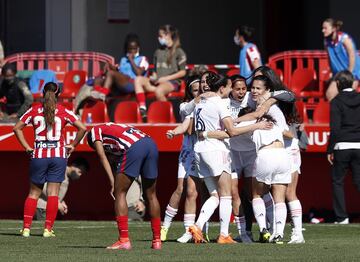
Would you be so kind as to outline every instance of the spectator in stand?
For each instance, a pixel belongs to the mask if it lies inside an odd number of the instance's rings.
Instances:
[[[158,39],[160,46],[154,53],[153,63],[156,71],[149,77],[139,76],[135,78],[135,92],[140,108],[141,113],[143,118],[146,119],[146,101],[145,92],[155,92],[156,99],[162,101],[166,101],[166,95],[173,91],[176,91],[180,88],[181,80],[186,74],[186,55],[180,46],[180,39],[178,31],[176,28],[170,25],[164,25],[159,28]]]
[[[0,80],[0,98],[6,98],[6,104],[4,105],[5,111],[0,111],[0,122],[16,122],[30,107],[33,102],[33,97],[28,87],[24,82],[20,80],[15,76],[17,72],[15,64],[5,64],[2,69],[2,76]]]
[[[1,68],[4,64],[5,63],[4,60],[5,55],[4,57],[4,51],[3,46],[0,40],[0,70]]]
[[[322,32],[324,36],[324,45],[328,55],[331,70],[333,75],[335,75],[339,72],[345,70],[349,70],[353,74],[355,79],[354,84],[355,89],[358,85],[358,81],[360,78],[360,60],[357,51],[355,43],[351,36],[344,32],[340,31],[344,22],[336,20],[332,18],[328,18],[323,22],[322,27]],[[326,91],[326,97],[330,102],[338,93],[338,89],[335,82],[331,79],[328,89]]]
[[[122,94],[134,93],[134,79],[138,76],[144,76],[148,70],[149,64],[146,57],[140,55],[140,44],[138,36],[134,34],[128,34],[125,41],[124,46],[124,56],[120,60],[118,68],[115,66],[107,64],[106,71],[106,76],[104,84],[105,88],[109,89],[113,86],[116,86],[116,90]]]
[[[239,64],[240,70],[240,75],[246,78],[250,78],[252,71],[262,65],[261,57],[258,49],[256,45],[251,42],[254,31],[254,29],[247,26],[239,26],[236,30],[234,38],[234,41],[236,45],[240,46]]]
[[[105,65],[104,72],[99,72],[99,75],[94,78],[88,80],[86,84],[81,88],[75,99],[75,112],[80,114],[80,111],[86,100],[90,99],[93,100],[105,100],[107,94],[112,90],[114,94],[128,94],[134,92],[134,80],[137,76],[141,76],[146,74],[149,67],[147,57],[139,55],[140,47],[139,37],[134,34],[127,34],[124,45],[124,55],[120,60],[118,67],[113,65],[107,64]]]
[[[336,218],[336,224],[349,224],[349,218],[346,211],[344,189],[344,179],[350,167],[353,178],[353,182],[360,193],[360,104],[360,94],[355,92],[353,83],[354,78],[350,71],[346,70],[340,72],[335,75],[334,80],[337,86],[339,94],[330,102],[330,137],[327,152],[327,157],[329,162],[332,166],[331,172],[333,192],[333,206]]]
[[[68,213],[68,207],[64,200],[66,194],[69,186],[70,180],[77,180],[83,175],[87,173],[89,169],[89,163],[83,158],[76,158],[71,164],[66,167],[65,178],[61,184],[58,197],[58,209],[61,214],[64,215]],[[37,208],[35,216],[35,219],[40,220],[45,220],[46,215],[47,197],[48,199],[47,190],[47,183],[45,183],[40,196],[37,203]]]

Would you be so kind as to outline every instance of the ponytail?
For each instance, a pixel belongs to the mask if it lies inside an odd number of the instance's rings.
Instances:
[[[52,82],[48,82],[44,87],[43,91],[44,97],[43,105],[45,122],[47,127],[51,127],[54,123],[56,104],[57,100],[56,98],[58,95],[58,85]]]

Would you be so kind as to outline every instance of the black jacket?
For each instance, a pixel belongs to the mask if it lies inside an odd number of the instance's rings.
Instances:
[[[331,101],[330,106],[330,140],[328,146],[327,153],[333,153],[334,147],[336,143],[341,142],[360,142],[360,94],[353,91],[340,91],[340,93]]]

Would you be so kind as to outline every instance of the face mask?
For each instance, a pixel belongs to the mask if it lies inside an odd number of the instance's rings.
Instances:
[[[167,45],[167,42],[165,38],[158,37],[158,42],[159,40],[160,45],[165,46]]]
[[[134,58],[135,57],[139,56],[139,52],[138,52],[134,54]],[[127,55],[128,58],[130,54],[130,53],[125,54]]]
[[[235,35],[234,38],[234,42],[236,45],[240,45],[240,41],[239,37]]]
[[[69,175],[68,175],[71,180],[78,180],[80,177],[76,171],[71,171]]]

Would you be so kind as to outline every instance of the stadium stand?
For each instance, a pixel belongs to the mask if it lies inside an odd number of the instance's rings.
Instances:
[[[155,102],[151,103],[149,108],[147,117],[148,119],[148,123],[176,123],[175,118],[174,116],[172,103],[171,103],[167,101],[153,101]]]

